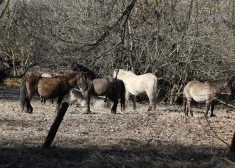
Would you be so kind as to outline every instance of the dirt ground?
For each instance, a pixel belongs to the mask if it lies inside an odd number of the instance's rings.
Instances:
[[[235,128],[235,109],[219,106],[215,106],[215,113],[217,117],[209,118],[208,121],[203,117],[204,108],[193,108],[195,116],[194,118],[185,118],[182,113],[182,106],[168,106],[158,103],[157,112],[153,113],[146,112],[148,103],[137,103],[137,112],[133,112],[131,104],[128,108],[125,113],[120,111],[120,106],[118,106],[118,114],[115,115],[110,113],[110,109],[92,109],[93,114],[88,115],[84,113],[85,109],[77,107],[76,105],[69,106],[50,149],[42,149],[41,147],[56,116],[55,109],[55,103],[51,104],[49,101],[43,104],[39,101],[39,97],[35,95],[32,102],[34,110],[32,114],[29,114],[20,112],[19,86],[15,86],[7,87],[0,84],[0,168],[6,168],[10,167],[19,168],[39,168],[62,167],[60,168],[91,167],[104,168],[106,167],[121,168],[133,167],[137,168],[162,167],[235,167],[235,156],[229,152],[229,149]],[[68,102],[68,97],[63,100]]]

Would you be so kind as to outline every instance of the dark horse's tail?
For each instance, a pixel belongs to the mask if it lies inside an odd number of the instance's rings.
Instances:
[[[121,87],[121,91],[120,95],[121,101],[120,100],[121,106],[121,111],[125,110],[125,103],[126,99],[125,101],[125,95],[126,91],[124,82],[121,80],[120,81]]]
[[[20,88],[20,95],[21,109],[23,111],[25,107],[26,102],[27,90],[25,82],[25,80],[24,80],[21,85]]]

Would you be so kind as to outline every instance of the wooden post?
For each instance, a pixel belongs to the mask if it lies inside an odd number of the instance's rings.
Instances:
[[[58,112],[56,117],[52,125],[51,126],[50,130],[42,146],[42,148],[46,149],[50,148],[50,146],[55,136],[60,125],[67,110],[69,105],[68,102],[63,102],[61,107]]]
[[[234,132],[231,144],[230,149],[231,152],[234,153],[235,153],[235,132]]]

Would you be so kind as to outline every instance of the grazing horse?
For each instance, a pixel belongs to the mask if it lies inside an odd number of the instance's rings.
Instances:
[[[219,97],[220,95],[225,94],[231,96],[233,95],[233,91],[232,84],[230,81],[221,81],[207,82],[191,81],[187,83],[187,84],[184,88],[183,92],[184,102],[184,108],[185,116],[188,116],[188,112],[190,112],[190,114],[193,118],[193,114],[191,110],[191,105],[192,99],[197,102],[200,103],[206,102],[206,110],[205,117],[207,117],[209,109],[211,109],[211,117],[216,116],[213,114],[214,106],[216,101]]]
[[[127,102],[129,99],[129,95],[132,94],[133,108],[135,111],[136,109],[136,96],[140,95],[147,94],[147,95],[149,99],[149,106],[148,111],[155,111],[156,109],[156,105],[158,81],[156,76],[154,74],[150,73],[143,74],[141,75],[137,75],[130,71],[128,71],[121,69],[115,69],[113,73],[113,77],[116,77],[121,80],[125,83],[126,91],[126,98]]]
[[[86,101],[84,96],[80,90],[76,88],[74,88],[70,90],[69,97],[69,102],[71,106],[75,101],[82,107],[86,107]],[[90,102],[91,106],[95,107],[99,107],[110,108],[112,104],[113,103],[109,100],[105,100],[105,99],[106,98],[102,97],[91,95],[90,100]]]
[[[52,77],[56,75],[45,73],[44,73],[40,76],[43,77]],[[46,99],[40,96],[41,102],[42,103],[46,103]],[[54,101],[52,98],[51,101],[52,105]]]
[[[53,77],[43,77],[35,75],[32,75],[25,78],[20,87],[20,90],[21,108],[23,112],[26,105],[27,112],[26,110],[27,113],[32,113],[33,109],[30,103],[30,102],[36,92],[40,97],[42,97],[46,99],[52,99],[58,97],[56,110],[58,111],[59,109],[64,96],[69,93],[70,89],[76,86],[77,84],[77,78],[75,73],[73,74],[63,74]]]
[[[111,113],[116,114],[116,112],[118,101],[119,95],[121,99],[121,110],[125,110],[125,87],[123,81],[110,77],[97,78],[93,79],[94,78],[88,74],[90,73],[80,73],[76,75],[78,80],[77,84],[79,88],[84,91],[84,95],[86,100],[86,107],[87,105],[86,113],[90,113],[90,97],[91,95],[100,96],[105,96],[111,100],[114,103],[111,109]]]

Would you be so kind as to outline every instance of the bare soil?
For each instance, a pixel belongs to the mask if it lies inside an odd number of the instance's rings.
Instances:
[[[32,114],[22,113],[20,109],[19,86],[13,86],[9,87],[0,85],[0,168],[14,167],[15,168],[33,168],[66,167],[70,168],[77,167],[95,167],[99,168],[112,167],[136,167],[134,168],[152,167],[235,167],[235,158],[234,154],[230,153],[229,149],[235,128],[235,109],[230,108],[219,105],[215,107],[215,113],[217,117],[209,118],[208,122],[203,116],[204,107],[193,107],[195,118],[185,118],[182,113],[182,106],[170,106],[159,104],[158,105],[156,114],[147,112],[148,102],[137,103],[137,112],[133,112],[131,104],[124,114],[118,106],[118,115],[111,114],[109,109],[92,109],[93,114],[84,114],[85,109],[77,107],[76,105],[69,106],[50,149],[42,149],[41,147],[56,116],[55,109],[55,103],[51,104],[49,101],[44,104],[41,103],[38,96],[34,96],[32,103],[34,110]],[[68,97],[63,100],[68,102]]]

